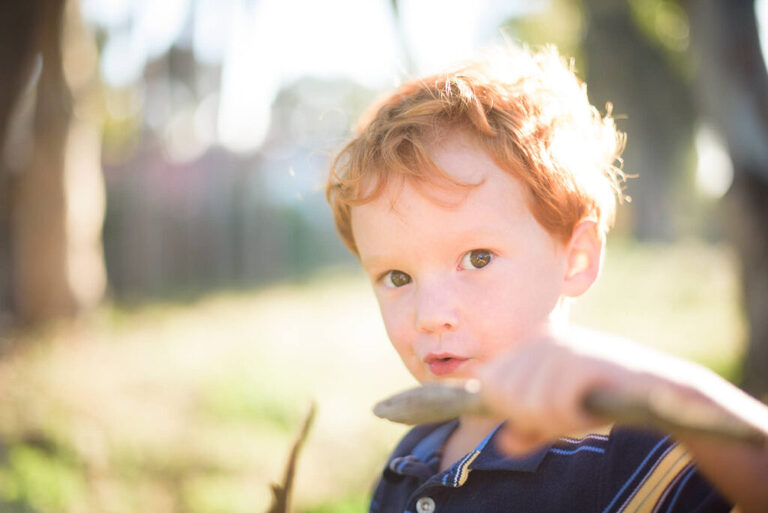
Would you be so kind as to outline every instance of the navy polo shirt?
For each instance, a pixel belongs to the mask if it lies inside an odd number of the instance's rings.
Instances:
[[[458,419],[446,423],[422,425],[413,429],[404,437],[391,456],[373,495],[370,513],[463,513],[507,511],[519,512],[672,513],[690,512],[703,513],[729,512],[733,509],[698,472],[686,450],[664,435],[623,428],[571,438],[565,437],[526,456],[512,458],[498,452],[493,441],[497,428],[472,451],[446,471],[438,472],[442,446],[458,424]]]

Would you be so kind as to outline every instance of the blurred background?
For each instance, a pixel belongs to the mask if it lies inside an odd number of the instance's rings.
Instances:
[[[768,390],[768,82],[764,57],[768,42],[768,1],[648,0],[453,1],[421,0],[31,0],[0,5],[0,512],[262,512],[270,506],[269,482],[280,482],[290,446],[312,401],[319,413],[299,463],[294,493],[295,512],[364,512],[371,487],[402,427],[375,420],[369,411],[376,399],[413,384],[388,345],[368,283],[335,234],[322,189],[329,161],[351,133],[357,117],[371,101],[403,80],[455,64],[504,41],[531,45],[554,44],[572,58],[593,102],[603,113],[611,101],[620,128],[629,134],[624,160],[631,203],[621,206],[600,284],[575,306],[575,320],[699,361],[763,398]]]

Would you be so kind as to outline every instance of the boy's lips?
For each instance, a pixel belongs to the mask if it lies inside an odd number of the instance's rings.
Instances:
[[[467,358],[448,353],[429,353],[424,359],[424,361],[434,375],[439,376],[450,374],[454,372],[469,359]]]

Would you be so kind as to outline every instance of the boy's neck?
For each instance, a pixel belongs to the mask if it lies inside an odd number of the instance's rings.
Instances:
[[[443,449],[440,465],[440,472],[448,468],[465,455],[475,449],[480,442],[500,424],[504,420],[494,418],[474,416],[465,416],[460,418],[459,426],[456,429],[449,437]]]
[[[505,420],[502,418],[491,417],[485,416],[475,416],[469,415],[460,418],[460,423],[456,431],[460,431],[466,434],[467,437],[478,437],[476,445],[480,443],[480,441],[501,423]]]

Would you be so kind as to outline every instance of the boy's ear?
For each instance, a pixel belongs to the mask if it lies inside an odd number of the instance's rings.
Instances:
[[[565,247],[566,267],[564,276],[563,295],[571,297],[576,297],[586,292],[598,278],[602,264],[604,239],[600,234],[596,223],[591,220],[583,220],[576,225],[570,240]]]

